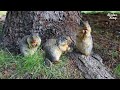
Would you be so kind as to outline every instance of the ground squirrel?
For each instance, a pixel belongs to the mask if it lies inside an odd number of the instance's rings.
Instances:
[[[84,26],[81,31],[80,29],[79,32],[76,36],[76,48],[83,54],[87,56],[89,56],[91,53],[93,46],[93,42],[91,34],[91,28],[88,22],[89,21],[83,21]]]
[[[25,36],[21,39],[19,43],[20,51],[24,56],[26,56],[33,55],[37,50],[41,43],[41,38],[40,38],[38,33],[32,33],[29,35]]]
[[[52,63],[54,64],[58,63],[62,60],[59,60],[61,55],[62,55],[63,52],[66,52],[70,50],[70,47],[69,46],[71,43],[72,42],[69,36],[62,36],[64,35],[60,36],[56,39],[48,39],[46,42],[44,47],[45,51],[45,59],[46,57],[45,62],[49,67]]]

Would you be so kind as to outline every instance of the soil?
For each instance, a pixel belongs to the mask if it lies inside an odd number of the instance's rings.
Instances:
[[[120,15],[117,15],[117,20],[112,19],[108,19],[110,18],[106,15],[108,14],[104,14],[98,13],[100,14],[83,14],[83,17],[90,22],[90,24],[92,29],[92,33],[94,44],[94,52],[99,54],[103,59],[104,64],[110,68],[110,69],[114,69],[120,62]]]

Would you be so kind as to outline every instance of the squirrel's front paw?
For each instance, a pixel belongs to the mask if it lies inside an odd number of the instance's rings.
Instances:
[[[72,52],[73,50],[74,49],[69,47],[68,50],[68,52]]]
[[[52,64],[57,64],[61,62],[61,60],[56,60],[52,62],[54,63]]]
[[[47,67],[51,67],[52,66],[52,62],[50,60],[46,59],[45,60],[45,64]]]

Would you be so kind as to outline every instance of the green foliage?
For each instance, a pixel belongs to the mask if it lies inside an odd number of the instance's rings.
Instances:
[[[120,14],[120,11],[81,11],[81,13],[90,14],[103,13],[105,14],[110,13]]]
[[[114,70],[113,70],[116,76],[117,75],[119,78],[120,76],[120,64],[118,64]],[[119,57],[119,55],[118,51],[113,51],[111,54],[113,59],[117,57]]]
[[[5,15],[6,15],[6,12],[8,11],[0,11],[0,16]]]
[[[51,67],[47,67],[44,63],[44,52],[40,50],[37,51],[33,56],[25,57],[24,57],[20,55],[16,55],[18,56],[11,54],[7,49],[6,51],[0,50],[0,78],[11,78],[9,79],[18,78],[20,79],[25,78],[32,78],[30,79],[39,78],[53,79],[68,78],[68,73],[65,71],[67,70],[65,66],[67,65],[67,57],[63,56],[62,55],[61,59],[63,61],[58,64],[54,65]],[[6,70],[11,70],[11,71],[7,77],[4,76],[4,71]]]
[[[118,65],[117,66],[114,70],[114,73],[118,76],[120,77],[120,64]]]
[[[118,51],[114,51],[114,49],[111,54],[113,59],[114,58],[115,58],[119,56],[119,55]]]

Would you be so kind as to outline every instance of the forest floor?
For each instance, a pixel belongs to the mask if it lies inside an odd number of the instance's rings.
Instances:
[[[93,51],[98,54],[103,58],[103,61],[106,66],[107,67],[108,67],[114,71],[115,70],[117,75],[120,75],[120,15],[117,16],[117,20],[113,20],[109,19],[109,17],[105,13],[103,14],[99,13],[97,14],[83,14],[83,17],[89,21],[92,28],[92,34],[94,43],[94,47]],[[81,78],[79,70],[77,70],[77,67],[72,60],[69,60],[67,67],[68,69],[69,67],[68,71],[71,76],[67,78]],[[5,76],[7,74],[9,77],[8,72],[10,70],[5,70],[4,73]],[[2,24],[0,20],[0,26],[1,24],[0,28],[1,27],[3,23]],[[13,65],[14,67],[14,62]],[[0,74],[1,76],[1,72]]]
[[[120,16],[118,13],[116,21],[115,19],[108,19],[110,18],[106,15],[108,14],[97,13],[99,14],[83,14],[83,17],[89,21],[91,25],[92,29],[92,33],[94,44],[94,52],[99,54],[103,59],[104,64],[111,69],[117,73],[115,74],[119,74],[120,76],[120,65],[119,67],[120,63]]]

